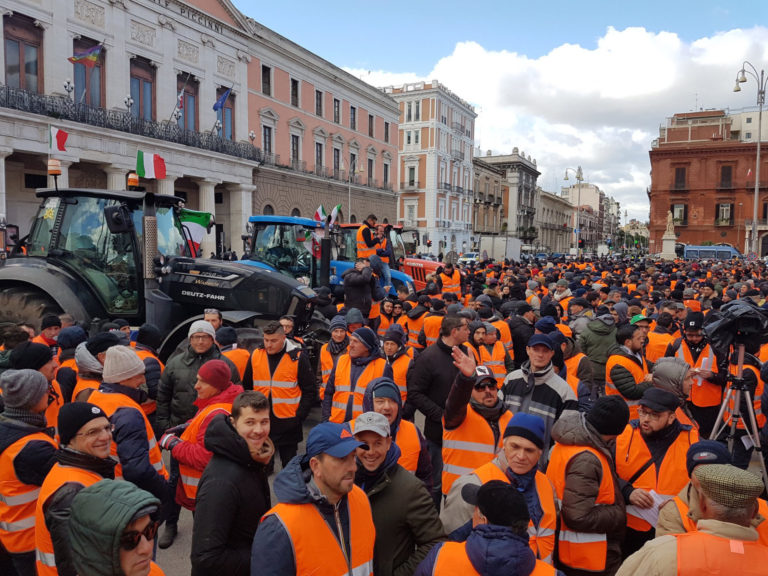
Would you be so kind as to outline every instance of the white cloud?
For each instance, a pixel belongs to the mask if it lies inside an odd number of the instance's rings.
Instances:
[[[646,188],[650,186],[650,165],[648,153],[660,127],[670,115],[699,108],[742,108],[754,105],[757,85],[748,84],[741,94],[732,94],[733,80],[744,59],[760,65],[768,60],[768,27],[724,31],[686,44],[674,31],[654,32],[638,27],[619,30],[609,27],[593,49],[566,43],[535,59],[516,52],[486,50],[480,42],[457,42],[453,53],[440,59],[425,78],[409,72],[347,70],[375,86],[400,85],[407,82],[436,79],[477,108],[476,143],[484,152],[509,153],[515,146],[536,159],[542,188],[556,192],[566,167],[582,166],[586,177],[621,202],[631,217],[646,220],[649,214]]]

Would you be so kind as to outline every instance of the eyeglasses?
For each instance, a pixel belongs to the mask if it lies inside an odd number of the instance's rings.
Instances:
[[[93,428],[85,432],[75,434],[75,436],[82,436],[86,438],[91,439],[96,437],[100,434],[104,432],[110,435],[112,435],[114,431],[114,425],[109,424],[102,427]]]
[[[496,390],[498,387],[496,382],[494,381],[485,381],[487,382],[482,382],[474,385],[474,389],[479,391],[487,388]]]
[[[663,413],[656,412],[648,410],[638,409],[638,418],[647,418],[653,421],[658,421],[662,417]]]
[[[193,334],[189,339],[190,341],[195,340],[202,340],[209,339],[212,337],[208,334]]]
[[[124,532],[120,538],[120,545],[123,550],[130,551],[134,549],[139,545],[141,537],[142,535],[149,542],[153,541],[159,528],[160,522],[152,521],[141,531],[130,531]]]

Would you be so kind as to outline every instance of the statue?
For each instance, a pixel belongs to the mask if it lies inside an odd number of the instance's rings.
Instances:
[[[673,217],[672,211],[670,210],[667,215],[667,223],[666,227],[665,234],[670,234],[674,235],[675,234]]]

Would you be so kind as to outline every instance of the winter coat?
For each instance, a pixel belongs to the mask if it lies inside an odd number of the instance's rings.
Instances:
[[[521,316],[513,316],[508,321],[513,344],[515,366],[519,368],[524,362],[528,360],[528,356],[526,348],[529,340],[535,331],[534,325],[525,318]]]
[[[50,442],[34,439],[36,440],[27,440],[25,445],[18,453],[14,459],[14,472],[19,481],[27,485],[41,486],[48,473],[55,463],[56,446]],[[0,418],[0,454],[17,441],[34,433],[43,432],[53,437],[53,428],[40,427],[10,418],[3,414]]]
[[[616,329],[612,316],[606,314],[589,322],[583,332],[579,335],[577,342],[581,351],[588,356],[593,366],[593,376],[595,383],[604,386],[605,380],[605,373],[607,358],[616,346]]]
[[[592,311],[588,309],[585,309],[578,313],[569,316],[569,327],[571,328],[574,339],[578,337],[586,328],[589,323],[593,320],[593,316]]]
[[[613,451],[591,425],[586,422],[583,414],[573,413],[563,416],[553,427],[552,434],[555,441],[563,445],[586,446],[594,448],[604,454],[610,465],[613,476],[614,492],[614,504],[595,505],[602,476],[602,465],[595,455],[586,451],[573,457],[569,463],[561,505],[561,514],[570,529],[577,532],[602,533],[607,534],[607,553],[605,574],[614,574],[621,563],[621,545],[623,541],[626,524],[625,503],[615,471]],[[595,574],[589,572],[570,569],[569,575]]]
[[[272,507],[266,466],[275,451],[271,441],[267,440],[257,462],[252,456],[246,442],[234,428],[229,417],[223,414],[217,414],[209,425],[205,437],[205,446],[213,455],[200,480],[197,494],[191,550],[192,576],[201,576],[209,574],[233,576],[249,576],[251,563],[250,548],[262,515]]]
[[[342,274],[345,302],[345,309],[356,308],[362,312],[364,318],[367,318],[373,302],[373,295],[376,288],[377,281],[370,266],[357,270],[354,266],[347,270]]]
[[[219,359],[224,361],[230,366],[233,384],[240,384],[241,380],[239,373],[236,367],[228,358],[224,356],[214,344],[208,351],[199,355],[189,346],[183,353],[172,357],[168,362],[160,379],[157,395],[157,412],[156,428],[159,434],[169,428],[186,422],[196,414],[197,410],[194,404],[197,394],[194,388],[199,368],[206,362],[213,359]]]
[[[625,399],[634,400],[639,400],[646,389],[653,387],[653,382],[636,382],[634,377],[628,369],[620,364],[616,364],[611,367],[610,374],[611,380],[618,391]],[[613,353],[609,357],[614,355],[621,356],[640,367],[640,360],[635,356],[630,354],[624,347],[620,346],[613,349]],[[648,364],[649,371],[653,370],[653,364],[645,360]]]

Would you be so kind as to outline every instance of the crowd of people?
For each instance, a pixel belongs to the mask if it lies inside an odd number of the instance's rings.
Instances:
[[[444,263],[419,294],[394,293],[387,264],[394,265],[383,231],[372,214],[357,234],[358,259],[338,290],[318,289],[317,309],[328,317],[330,338],[315,359],[288,316],[263,326],[263,342],[253,350],[240,348],[236,332],[214,308],[189,323],[188,339],[164,364],[157,355],[164,334],[148,323],[134,330],[120,319],[88,334],[67,315],[44,317],[40,326],[5,325],[0,354],[0,573],[15,576],[162,575],[155,549],[174,546],[182,507],[194,512],[190,557],[193,575],[334,574],[389,576],[432,575],[648,575],[726,573],[763,574],[768,561],[768,508],[749,413],[766,436],[768,349],[757,336],[744,342],[743,357],[714,344],[705,328],[736,300],[759,316],[768,296],[768,274],[762,265],[749,263],[620,261],[486,262],[461,266]],[[742,404],[723,402],[741,366]],[[304,438],[304,424],[313,409],[320,420]],[[736,415],[731,427],[719,423]]]

